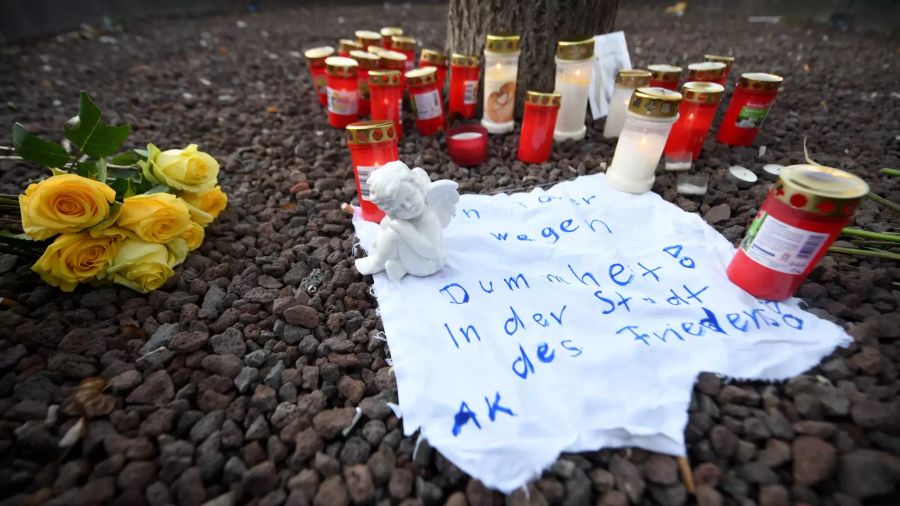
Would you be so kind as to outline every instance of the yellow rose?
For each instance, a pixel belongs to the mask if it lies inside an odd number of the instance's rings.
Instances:
[[[187,205],[180,199],[169,193],[153,193],[155,194],[139,195],[125,198],[117,222],[118,226],[132,232],[140,239],[147,242],[160,243],[166,243],[179,236],[191,227],[191,220]]]
[[[149,144],[148,149],[149,155],[148,160],[149,168],[152,176],[160,182],[176,189],[193,192],[203,192],[211,189],[216,185],[219,168],[218,162],[208,154],[197,150],[197,145],[192,144],[183,149],[172,149],[161,152],[156,146]]]
[[[196,223],[192,222],[191,227],[179,236],[179,238],[184,240],[189,251],[192,251],[198,248],[203,242],[205,235],[205,231],[203,227]]]
[[[77,284],[94,278],[102,274],[110,259],[116,255],[122,241],[122,235],[111,234],[98,237],[94,237],[89,233],[76,233],[74,234],[63,234],[57,237],[33,266],[32,270],[40,275],[43,280],[50,285],[60,287],[63,291],[72,292]]]
[[[118,251],[107,270],[105,275],[114,282],[140,292],[145,293],[156,289],[163,285],[174,273],[170,259],[170,250],[163,244],[145,242],[133,239],[126,239],[120,246]]]
[[[74,174],[54,175],[38,183],[29,185],[24,195],[19,195],[19,202],[23,229],[30,238],[37,240],[44,240],[60,233],[75,233],[98,224],[108,217],[110,212],[110,204],[115,200],[115,191],[103,183]]]
[[[227,194],[224,193],[218,185],[208,191],[200,193],[184,192],[181,196],[189,206],[206,214],[211,217],[210,221],[218,216],[227,206],[228,199]],[[198,223],[205,225],[208,221],[205,223],[194,218]],[[196,215],[192,210],[192,216]]]

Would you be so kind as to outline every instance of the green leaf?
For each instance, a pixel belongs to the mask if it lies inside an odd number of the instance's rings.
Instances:
[[[116,179],[109,185],[116,193],[116,201],[122,201],[126,198],[135,195],[134,183],[130,179],[124,178]]]
[[[96,163],[96,180],[105,184],[108,176],[107,165],[105,158],[99,158]]]
[[[140,155],[134,151],[127,151],[118,154],[110,160],[110,163],[114,165],[127,166],[135,165],[139,161],[142,159]]]
[[[65,137],[78,147],[81,152],[96,158],[113,155],[127,138],[130,132],[130,125],[113,126],[105,124],[101,121],[102,112],[92,101],[87,93],[81,91],[79,115],[66,122],[65,127]]]
[[[54,167],[50,167],[49,169],[51,173],[53,176],[62,175],[68,174],[68,172]]]
[[[24,126],[16,122],[13,126],[13,139],[16,154],[24,159],[44,165],[48,167],[61,167],[70,161],[71,158],[62,146],[54,142],[48,141],[29,133],[25,130]]]
[[[93,230],[101,230],[113,225],[118,218],[122,208],[123,204],[119,202],[113,202],[110,206],[110,213],[108,217],[99,223],[88,229],[88,231]]]
[[[149,156],[150,154],[148,150],[144,149],[134,149],[133,151],[138,154],[141,158],[146,160]]]
[[[89,161],[79,162],[77,163],[75,172],[80,176],[91,179],[96,179],[96,175],[97,171],[95,162],[90,160]]]

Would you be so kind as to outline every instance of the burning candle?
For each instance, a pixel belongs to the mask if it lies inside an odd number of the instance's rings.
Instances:
[[[679,107],[679,116],[670,133],[664,151],[667,157],[686,160],[697,160],[710,127],[713,121],[717,107],[721,101],[724,91],[724,87],[715,83],[701,82],[689,82],[684,84],[681,90],[683,97]]]
[[[682,71],[682,67],[665,64],[648,65],[648,69],[651,73],[651,78],[649,84],[652,87],[660,87],[676,91],[679,83]]]
[[[334,56],[325,59],[327,79],[327,104],[329,124],[333,127],[342,128],[358,119],[358,97],[357,62],[350,58]]]
[[[556,65],[555,86],[555,92],[561,96],[561,104],[559,110],[554,133],[554,139],[558,141],[569,139],[580,140],[584,138],[586,132],[585,117],[594,51],[594,37],[578,41],[562,41],[558,42],[555,60]]]
[[[403,29],[398,27],[385,27],[380,30],[381,38],[381,43],[382,47],[386,49],[390,49],[391,43],[391,38],[394,36],[402,36],[404,33]]]
[[[304,52],[315,90],[318,95],[321,105],[327,105],[327,86],[326,67],[325,63],[326,59],[334,54],[334,49],[330,46],[324,46],[309,49]]]
[[[704,55],[704,59],[709,62],[719,62],[725,64],[726,66],[723,73],[722,82],[723,85],[729,74],[734,62],[735,57],[731,56],[727,56],[707,54]]]
[[[476,115],[477,94],[480,70],[478,57],[454,53],[451,56],[449,103],[448,116],[452,119],[456,114],[464,118],[472,118]]]
[[[487,35],[485,50],[484,102],[482,124],[491,134],[497,134],[511,132],[514,128],[514,116],[518,62],[520,51],[520,35],[494,35]]]
[[[442,130],[444,121],[441,96],[437,88],[437,71],[433,66],[406,71],[406,80],[413,109],[416,116],[416,126],[421,135],[426,136],[431,135]]]
[[[381,49],[378,54],[381,59],[381,69],[386,70],[395,70],[400,72],[401,78],[401,82],[403,91],[406,91],[406,81],[405,76],[407,55],[394,51]]]
[[[370,92],[368,82],[368,77],[369,71],[379,69],[380,63],[380,57],[371,53],[355,50],[351,52],[351,57],[358,63],[358,83],[359,105],[359,115],[365,117],[370,115]]]
[[[561,93],[542,93],[529,90],[526,95],[525,106],[518,148],[518,159],[526,163],[543,163],[549,159],[553,145],[554,129],[557,124],[557,116],[560,110],[562,99]]]
[[[372,120],[389,120],[394,123],[397,137],[402,138],[402,114],[403,84],[400,71],[394,70],[370,70],[368,74],[368,82],[370,93],[370,107]]]
[[[743,73],[739,79],[718,131],[717,140],[722,143],[734,146],[748,146],[753,143],[777,95],[783,80],[780,76],[764,73]]]
[[[724,76],[726,65],[720,62],[702,62],[698,63],[693,63],[688,65],[688,75],[685,82],[713,82],[724,86]]]
[[[366,48],[371,45],[381,45],[382,38],[380,33],[372,31],[366,30],[359,30],[354,33],[357,42],[362,48]]]
[[[346,39],[340,39],[338,49],[338,56],[346,57],[350,57],[351,51],[358,50],[363,50],[363,46],[354,40]]]
[[[470,124],[465,124],[454,127],[447,132],[447,141],[448,153],[451,158],[457,165],[464,166],[475,166],[482,162],[486,159],[488,150],[487,133],[486,129],[480,125]]]
[[[393,121],[373,120],[352,123],[346,126],[347,144],[350,151],[363,218],[378,223],[384,216],[384,212],[377,207],[370,199],[368,180],[372,173],[381,166],[389,162],[398,160],[398,147],[395,127]]]
[[[406,71],[414,68],[416,47],[417,44],[415,39],[411,37],[401,36],[392,36],[390,50],[402,53],[406,56]]]
[[[433,67],[437,69],[437,81],[438,89],[442,95],[443,94],[447,71],[447,57],[441,52],[429,49],[423,49],[421,52],[419,62],[419,67]]]
[[[682,98],[682,94],[663,88],[644,87],[634,91],[626,115],[623,128],[616,147],[612,162],[606,173],[610,186],[621,191],[633,193],[644,193],[652,188],[655,178],[655,171],[663,151],[669,131],[678,116],[678,105]]]
[[[622,69],[617,73],[613,92],[610,103],[609,110],[603,132],[604,137],[609,138],[618,137],[621,133],[633,91],[638,88],[647,86],[652,75],[649,71],[637,69]]]
[[[782,300],[793,295],[849,221],[862,198],[868,193],[868,185],[860,178],[847,172],[831,168],[804,164],[785,167],[779,178],[772,186],[761,208],[751,224],[735,256],[727,268],[727,275],[731,281],[755,297],[767,300]]]

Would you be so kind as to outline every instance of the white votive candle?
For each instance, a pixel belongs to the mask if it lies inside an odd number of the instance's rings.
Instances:
[[[632,94],[635,89],[640,87],[647,86],[652,75],[649,71],[636,69],[623,69],[618,72],[616,76],[616,80],[603,133],[604,137],[609,138],[618,137],[621,133]]]
[[[744,167],[740,166],[731,166],[728,170],[726,177],[727,179],[735,184],[740,188],[747,188],[756,183],[758,179],[755,173]]]
[[[469,140],[481,137],[482,135],[481,133],[473,132],[462,132],[464,133],[459,133],[452,136],[452,139],[457,140]]]
[[[555,86],[555,92],[561,94],[561,105],[558,114],[554,131],[554,139],[559,142],[568,139],[580,140],[584,138],[586,132],[585,117],[594,51],[594,37],[579,41],[560,41],[557,48]]]
[[[484,96],[482,125],[487,129],[489,133],[495,134],[511,132],[514,128],[514,116],[520,39],[519,35],[488,35],[484,52],[485,58]]]

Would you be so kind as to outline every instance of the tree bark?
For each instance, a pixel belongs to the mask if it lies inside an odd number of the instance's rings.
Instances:
[[[554,58],[557,40],[580,40],[613,30],[619,0],[450,0],[448,16],[446,51],[481,56],[484,48],[486,35],[490,33],[513,33],[522,35],[518,75],[516,115],[521,118],[524,93],[529,90],[546,92],[553,91],[555,70]]]

